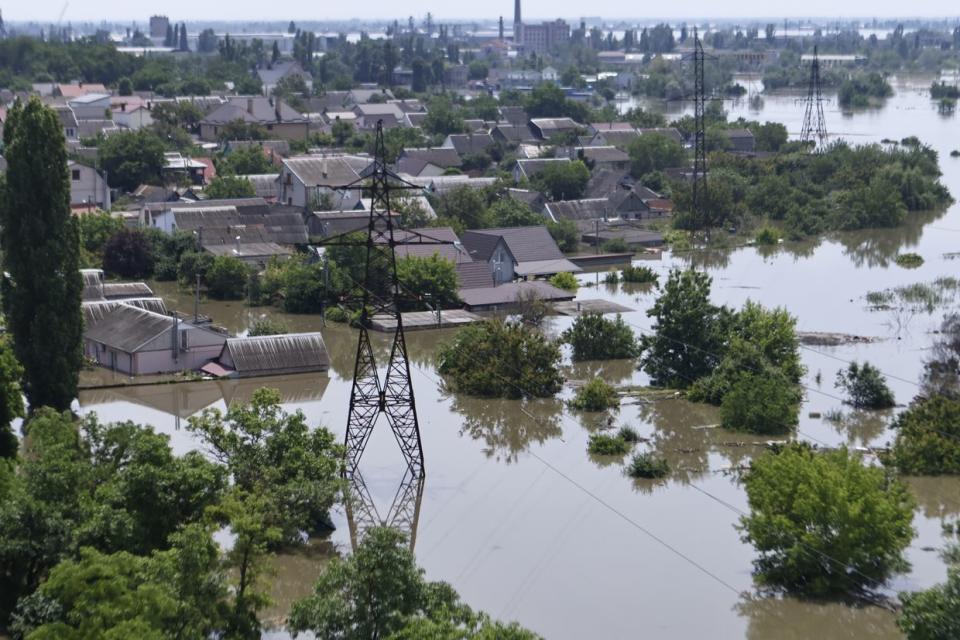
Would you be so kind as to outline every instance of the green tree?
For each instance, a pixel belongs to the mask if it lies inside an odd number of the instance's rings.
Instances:
[[[892,451],[892,461],[902,473],[919,475],[960,474],[960,400],[943,396],[933,396],[916,400],[907,410],[898,416],[893,426],[896,434]]]
[[[762,434],[781,434],[789,432],[797,424],[800,399],[796,384],[789,381],[778,370],[767,373],[742,373],[734,379],[729,389],[723,396],[720,407],[721,425],[730,430]]]
[[[0,337],[0,466],[5,458],[15,458],[18,448],[18,440],[11,427],[13,420],[24,415],[25,410],[22,394],[21,380],[23,375],[23,369],[13,353],[13,349],[8,336],[4,335]],[[2,493],[0,493],[0,500],[2,500]]]
[[[82,281],[79,271],[80,236],[78,224],[70,213],[70,189],[67,168],[66,145],[61,124],[55,112],[35,98],[11,108],[4,124],[4,153],[8,166],[0,192],[0,246],[3,264],[2,301],[8,329],[13,337],[14,353],[24,369],[23,387],[31,410],[46,405],[65,411],[76,396],[79,372],[82,361],[82,318],[81,311]]]
[[[208,197],[214,199],[248,198],[257,196],[253,185],[247,178],[226,174],[220,174],[212,179],[204,190]]]
[[[493,225],[497,227],[512,227],[541,225],[545,223],[544,216],[534,211],[524,202],[511,198],[502,198],[493,204],[489,210]]]
[[[290,333],[287,325],[278,320],[267,317],[255,321],[249,328],[247,335],[252,337],[259,336],[280,335]]]
[[[631,164],[630,174],[638,179],[655,171],[660,171],[667,168],[683,166],[686,158],[684,149],[681,144],[672,138],[658,134],[644,134],[632,141],[628,148]]]
[[[413,294],[419,296],[419,301],[402,301],[402,305],[412,310],[424,310],[424,301],[434,308],[449,308],[459,305],[458,288],[458,281],[455,264],[435,252],[432,256],[424,257],[410,255],[399,259],[396,265],[398,279],[406,296]]]
[[[77,215],[82,249],[91,256],[101,256],[104,246],[113,235],[125,227],[123,218],[114,216],[108,212],[99,211]]]
[[[754,136],[756,150],[761,151],[778,152],[788,139],[788,133],[785,125],[777,122],[767,122],[762,125],[756,125],[749,127]]]
[[[867,361],[860,365],[856,362],[851,362],[846,370],[838,371],[835,386],[841,389],[847,394],[849,403],[856,408],[873,409],[882,409],[895,406],[895,398],[885,381],[881,372]]]
[[[645,335],[640,340],[644,351],[640,365],[656,385],[670,387],[685,388],[699,378],[710,374],[722,357],[729,320],[729,312],[724,308],[713,305],[709,300],[711,279],[707,274],[691,270],[672,269],[662,293],[646,315],[655,319],[652,335]]]
[[[902,554],[912,538],[913,503],[907,488],[882,468],[865,466],[860,457],[844,448],[820,453],[803,444],[790,444],[779,451],[765,454],[754,460],[745,481],[751,514],[741,517],[739,528],[745,541],[752,543],[760,556],[754,561],[757,579],[763,584],[803,595],[818,597],[850,593],[884,580],[892,573],[907,567]]]
[[[423,130],[430,134],[445,136],[466,131],[462,116],[455,109],[448,98],[440,96],[430,100],[428,112],[421,125]]]
[[[338,118],[331,126],[331,134],[333,137],[335,143],[339,146],[343,145],[354,135],[354,127],[352,123]]]
[[[161,179],[161,171],[165,165],[164,154],[166,149],[163,140],[156,134],[146,129],[136,131],[122,132],[107,137],[99,146],[99,157],[102,168],[106,171],[111,185],[129,192],[135,190],[140,184],[159,184]]]
[[[640,356],[640,346],[631,328],[627,325],[619,314],[613,320],[604,318],[601,313],[591,313],[581,314],[569,328],[561,334],[560,340],[571,345],[573,361],[590,360],[625,359]]]
[[[126,278],[147,277],[153,273],[155,261],[152,242],[139,230],[124,228],[112,235],[103,248],[103,268],[106,273]]]
[[[549,162],[542,171],[533,177],[532,181],[538,189],[548,195],[551,199],[556,201],[580,199],[583,195],[590,178],[590,171],[580,159],[568,163],[562,162]]]
[[[935,586],[929,589],[912,593],[901,593],[900,597],[903,607],[897,624],[909,640],[947,640],[960,637],[960,568],[955,566],[948,569],[948,576],[945,584]]]
[[[548,230],[562,252],[574,252],[579,248],[580,240],[580,233],[573,221],[565,218],[557,222],[547,221],[546,224]]]
[[[558,288],[571,292],[576,292],[579,287],[579,283],[575,276],[568,272],[561,272],[553,275],[549,280],[550,284]]]
[[[467,185],[461,185],[455,187],[443,195],[439,200],[436,210],[438,217],[447,222],[456,229],[478,229],[492,226],[493,221],[488,209],[482,192]]]
[[[253,144],[230,151],[217,162],[217,171],[222,174],[245,175],[266,174],[275,172],[276,168],[270,161],[260,145]]]
[[[126,77],[123,77],[118,80],[117,87],[118,95],[123,96],[131,96],[133,92],[133,87],[132,83],[130,79]]]
[[[294,604],[290,619],[290,627],[295,633],[311,631],[319,638],[337,638],[343,640],[366,640],[370,638],[390,638],[394,640],[453,639],[472,640],[535,640],[539,637],[515,624],[506,625],[492,621],[484,612],[477,613],[461,602],[456,592],[447,583],[426,581],[402,535],[389,528],[375,528],[368,531],[353,555],[345,560],[334,560],[326,569],[317,582],[312,595]]]
[[[574,409],[585,411],[603,411],[609,409],[618,409],[620,401],[616,389],[600,378],[594,378],[578,389],[573,399],[569,401],[569,406]]]
[[[299,532],[313,533],[323,528],[328,518],[328,512],[340,493],[339,467],[343,449],[335,443],[333,434],[325,428],[310,429],[302,412],[289,414],[281,410],[279,391],[263,388],[254,393],[249,405],[232,404],[225,415],[216,409],[209,409],[190,419],[188,429],[199,437],[208,447],[216,460],[226,465],[238,489],[250,495],[266,497],[265,518],[267,523],[278,528],[287,542],[299,540]]]
[[[478,396],[515,398],[528,397],[551,397],[561,389],[563,380],[559,368],[561,357],[560,350],[539,331],[524,324],[504,322],[497,319],[464,327],[452,341],[442,345],[437,355],[438,371],[454,391]]]

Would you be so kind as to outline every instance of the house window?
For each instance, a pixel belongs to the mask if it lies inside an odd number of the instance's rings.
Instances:
[[[80,179],[80,171],[81,170],[75,169],[71,171],[71,175],[72,181],[79,181]]]
[[[272,131],[273,129],[273,125],[268,123],[267,128],[268,131]]]
[[[75,137],[75,130],[72,128],[66,128],[66,136],[67,138],[71,138]]]

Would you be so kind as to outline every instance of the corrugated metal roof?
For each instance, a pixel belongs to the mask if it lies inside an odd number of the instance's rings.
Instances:
[[[252,258],[267,257],[285,255],[290,255],[294,252],[274,242],[255,242],[253,243],[241,243],[238,248],[237,243],[231,244],[211,245],[205,244],[204,249],[213,254],[219,256],[230,256],[240,258]]]
[[[582,268],[565,258],[549,260],[523,262],[519,263],[515,268],[516,275],[522,277],[531,276],[552,275],[563,272],[576,273],[581,272]]]
[[[555,220],[565,219],[576,220],[599,219],[605,218],[612,208],[607,198],[593,198],[580,200],[553,202],[544,205],[551,216]]]
[[[179,208],[174,210],[174,217],[178,228],[189,231],[203,229],[203,244],[210,245],[234,243],[239,234],[242,243],[271,242],[282,244],[305,244],[307,240],[306,227],[300,214],[296,212],[266,210],[262,213],[243,213],[232,206],[209,206],[205,204],[191,208]]]
[[[574,293],[557,288],[542,280],[505,283],[495,287],[461,289],[459,295],[468,308],[483,307],[498,305],[507,305],[515,303],[520,295],[532,291],[542,299],[547,301],[564,300],[570,300],[576,297]]]
[[[284,159],[283,164],[307,187],[315,187],[319,186],[332,187],[343,186],[351,183],[358,179],[359,175],[350,164],[341,157],[333,156],[300,156]]]
[[[103,284],[103,295],[106,300],[115,300],[127,298],[147,298],[154,297],[154,293],[150,287],[144,282],[121,282],[117,283],[107,283]]]
[[[319,332],[227,339],[221,359],[221,364],[234,368],[240,376],[257,375],[271,375],[275,374],[326,370],[329,366],[329,356],[322,336]]]
[[[85,338],[127,353],[132,353],[164,332],[172,330],[173,318],[123,304],[119,304],[102,314],[101,318],[85,330]]]

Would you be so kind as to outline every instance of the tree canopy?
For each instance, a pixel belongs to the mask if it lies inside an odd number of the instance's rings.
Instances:
[[[571,345],[573,361],[588,360],[626,359],[637,357],[640,353],[639,343],[632,330],[618,313],[615,319],[606,319],[599,313],[586,313],[579,316],[570,327],[561,334],[560,340]]]
[[[164,142],[154,133],[146,129],[136,131],[122,132],[107,137],[99,146],[99,155],[101,166],[107,173],[107,179],[111,186],[117,187],[129,192],[134,191],[140,184],[160,184],[161,171],[165,165],[164,154],[166,150]]]

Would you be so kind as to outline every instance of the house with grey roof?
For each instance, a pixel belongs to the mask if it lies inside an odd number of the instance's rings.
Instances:
[[[99,313],[90,311],[84,314],[89,319],[84,331],[84,353],[91,360],[108,369],[130,375],[145,375],[198,369],[219,355],[226,340],[226,336],[208,327],[182,321],[176,314],[165,315],[123,302],[118,302]],[[97,317],[95,321],[89,322],[90,317]],[[105,307],[101,302],[98,307]]]
[[[281,203],[308,211],[333,209],[342,210],[352,209],[359,203],[361,192],[356,189],[339,189],[356,181],[360,176],[351,163],[339,156],[311,156],[288,157],[282,161],[278,184],[278,198]]]
[[[613,146],[622,149],[627,149],[633,141],[639,138],[641,134],[635,129],[632,128],[628,129],[601,130],[593,134],[588,143],[588,146]]]
[[[144,226],[153,226],[167,233],[172,233],[179,230],[196,234],[199,243],[204,247],[253,243],[275,243],[283,245],[299,245],[307,243],[307,233],[301,212],[295,209],[280,207],[270,207],[261,197],[223,200],[208,200],[196,202],[161,203],[144,206]]]
[[[551,275],[562,272],[580,272],[581,268],[569,261],[563,254],[545,226],[533,226],[470,230],[462,233],[461,240],[473,260],[489,262],[493,273],[500,272],[501,276],[497,278],[498,282],[508,281],[504,276],[508,271],[517,277],[522,278]]]
[[[575,135],[584,129],[584,127],[570,118],[566,117],[560,118],[535,118],[530,120],[530,127],[535,136],[542,140],[549,140],[554,137],[560,135],[571,134]]]
[[[246,264],[259,270],[264,269],[272,259],[285,260],[290,258],[294,252],[289,248],[274,242],[252,242],[242,243],[238,241],[234,243],[214,244],[207,243],[202,246],[204,250],[216,256],[225,256],[237,258]]]
[[[650,135],[661,135],[669,138],[681,144],[685,142],[683,134],[676,127],[664,127],[662,128],[641,128],[637,130],[641,136]]]
[[[527,123],[515,124],[499,124],[492,129],[490,133],[495,141],[506,146],[513,146],[526,143],[535,143],[539,141],[538,137],[533,132]]]
[[[607,169],[624,170],[628,169],[630,162],[630,155],[615,146],[586,146],[574,148],[571,153],[577,158],[586,161],[591,168],[596,169]]]
[[[497,145],[493,138],[489,133],[484,132],[482,133],[452,134],[447,136],[442,145],[445,148],[453,148],[462,157],[488,152],[491,147]]]
[[[352,89],[348,92],[347,99],[349,103],[358,105],[370,103],[374,96],[378,96],[387,101],[396,99],[394,95],[389,89],[364,86]]]
[[[309,135],[309,120],[279,98],[256,96],[254,97],[237,97],[213,110],[200,121],[200,136],[202,140],[214,141],[220,138],[222,129],[227,125],[237,121],[250,125],[262,126],[268,133],[268,137],[276,137],[289,140],[305,140]]]
[[[514,309],[521,300],[532,298],[550,302],[557,302],[573,300],[577,295],[573,292],[567,291],[554,286],[544,280],[531,280],[527,281],[508,282],[492,287],[462,288],[457,292],[467,310],[474,311],[493,311]]]
[[[298,78],[302,80],[308,89],[312,91],[313,83],[312,75],[307,71],[303,69],[299,62],[290,60],[292,61],[278,61],[264,66],[257,69],[257,74],[262,83],[264,96],[268,96],[272,95],[274,90],[282,80]]]
[[[607,198],[593,198],[580,200],[549,202],[545,204],[545,211],[547,216],[553,223],[562,220],[604,220],[610,217],[614,217],[611,208],[611,201]]]
[[[457,168],[462,165],[462,158],[455,148],[451,147],[418,148],[404,149],[400,152],[396,164],[397,172],[418,177],[431,176],[441,176],[446,169]]]
[[[504,122],[514,125],[522,125],[526,126],[529,120],[528,114],[522,106],[500,106],[499,111],[500,119]]]
[[[753,134],[748,129],[742,128],[737,128],[733,129],[722,129],[723,133],[729,141],[729,151],[736,153],[751,153],[755,151],[755,139]]]
[[[452,262],[457,265],[474,261],[472,257],[460,240],[455,231],[449,227],[427,227],[410,230],[396,230],[394,236],[396,242],[395,251],[398,258],[410,256],[419,257],[429,257],[437,255]]]
[[[267,174],[249,174],[237,176],[239,178],[244,179],[252,184],[256,196],[262,198],[268,202],[276,202],[278,198],[279,173],[269,173]]]
[[[361,103],[354,106],[353,111],[357,116],[355,124],[360,130],[370,130],[375,129],[378,122],[382,120],[384,130],[405,125],[407,121],[405,112],[401,110],[399,106],[393,103]]]

